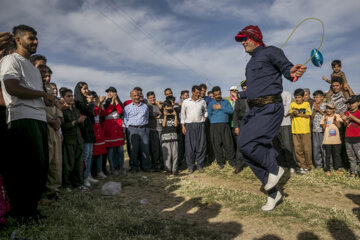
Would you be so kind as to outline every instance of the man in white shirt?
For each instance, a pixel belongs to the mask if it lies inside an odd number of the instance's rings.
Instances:
[[[7,187],[13,216],[20,221],[29,221],[38,217],[37,206],[40,199],[44,191],[47,178],[49,157],[48,152],[47,130],[45,105],[50,106],[54,104],[55,98],[53,94],[48,94],[44,92],[41,76],[39,71],[29,60],[31,54],[35,53],[38,43],[36,31],[31,27],[24,25],[20,25],[13,28],[14,38],[18,49],[14,53],[3,58],[0,67],[0,78],[2,85],[2,90],[7,110],[7,120],[10,138],[9,141],[9,152],[12,157],[7,159],[5,164],[6,170],[4,176],[4,180]]]
[[[197,163],[197,168],[201,173],[204,172],[203,167],[203,163],[205,159],[206,149],[205,121],[207,117],[207,107],[206,102],[202,99],[200,99],[200,94],[201,90],[200,86],[192,86],[192,97],[183,101],[181,111],[181,117],[182,131],[185,136],[185,150],[186,160],[188,168],[190,174],[194,172],[195,166],[195,160]]]

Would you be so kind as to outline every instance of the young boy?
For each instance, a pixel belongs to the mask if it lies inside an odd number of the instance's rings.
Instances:
[[[356,177],[356,168],[357,164],[360,159],[360,112],[359,108],[360,102],[360,96],[354,96],[351,96],[347,102],[349,106],[349,111],[347,111],[341,115],[343,120],[346,127],[345,137],[345,141],[346,149],[350,164],[351,177]]]
[[[323,101],[324,97],[324,93],[320,90],[318,90],[313,93],[314,101],[314,103],[312,109],[312,117],[311,115],[312,123],[312,133],[313,149],[313,153],[314,163],[316,168],[321,168],[323,167],[324,157],[324,153],[322,145],[323,139],[323,131],[324,131],[320,123],[322,118],[325,113],[325,105]]]
[[[309,102],[304,102],[304,95],[305,93],[303,89],[296,89],[294,92],[295,102],[290,103],[290,112],[292,119],[292,133],[295,153],[298,164],[300,167],[300,173],[305,174],[311,170],[312,162],[312,148],[311,144],[310,123],[310,118],[312,114]]]
[[[82,153],[83,140],[81,136],[80,128],[79,126],[85,122],[86,116],[81,115],[79,110],[75,106],[74,97],[71,89],[64,89],[60,92],[61,98],[69,108],[63,110],[64,123],[61,126],[64,138],[63,141],[63,186],[67,192],[71,192],[71,186],[72,186],[81,190],[88,190],[83,184],[83,160]]]
[[[341,144],[340,133],[339,129],[343,121],[339,114],[335,114],[336,102],[331,101],[326,104],[326,114],[322,117],[321,124],[324,130],[323,147],[325,151],[325,163],[324,170],[326,175],[331,175],[330,168],[330,159],[332,156],[334,172],[342,176],[341,172],[337,171],[341,166]]]
[[[342,65],[342,64],[340,60],[333,60],[331,64],[333,71],[333,72],[330,79],[334,78],[335,77],[339,77],[342,79],[344,86],[348,86],[348,83],[344,72],[341,71]],[[326,99],[329,99],[334,93],[334,92],[330,86],[330,90],[326,93]],[[349,97],[349,93],[345,88],[343,91],[344,96],[347,98]],[[325,76],[323,76],[322,79],[328,83],[331,84],[331,80],[330,80]]]
[[[174,109],[172,101],[168,100],[165,100],[164,103],[163,115],[161,123],[163,128],[161,136],[162,150],[165,168],[167,173],[169,174],[173,173],[174,175],[178,175],[178,149],[177,134],[178,118],[176,113]]]

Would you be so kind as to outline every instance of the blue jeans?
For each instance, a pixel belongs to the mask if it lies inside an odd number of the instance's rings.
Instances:
[[[123,146],[119,146],[115,147],[107,148],[108,154],[108,158],[111,170],[112,169],[118,168],[123,169],[124,167],[124,153]]]
[[[98,156],[93,156],[93,160],[95,161],[96,165],[97,173],[102,172],[102,155],[96,155]]]
[[[83,146],[83,155],[84,161],[86,168],[84,172],[83,178],[85,179],[88,178],[89,175],[91,170],[92,158],[93,147],[93,143],[84,143]]]
[[[130,145],[131,146],[130,157],[130,165],[131,169],[136,170],[140,169],[139,168],[139,161],[141,162],[141,166],[143,170],[147,170],[151,168],[150,154],[149,133],[149,128],[138,128],[129,126],[128,128]],[[141,154],[139,157],[139,153]]]
[[[313,155],[314,165],[317,167],[323,167],[325,152],[322,145],[324,132],[312,132],[313,148]]]

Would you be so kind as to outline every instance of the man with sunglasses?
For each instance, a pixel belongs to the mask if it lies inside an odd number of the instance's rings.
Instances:
[[[262,208],[263,211],[272,211],[281,200],[283,195],[275,188],[284,172],[283,168],[279,167],[276,161],[277,151],[272,147],[271,142],[277,133],[284,115],[284,108],[282,102],[281,94],[283,90],[282,83],[282,74],[286,78],[291,81],[295,78],[301,77],[306,70],[306,66],[299,64],[294,66],[286,57],[281,49],[273,46],[265,46],[262,34],[260,30],[257,26],[250,25],[241,30],[235,37],[235,40],[243,45],[245,52],[249,53],[251,57],[246,67],[246,81],[247,87],[246,91],[239,92],[240,97],[248,100],[250,109],[243,118],[240,134],[238,140],[238,147],[243,154],[244,160],[261,182],[268,195],[267,203]]]

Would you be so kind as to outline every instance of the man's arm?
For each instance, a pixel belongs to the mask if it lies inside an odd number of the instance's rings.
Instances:
[[[53,106],[55,100],[55,96],[53,94],[49,94],[43,91],[40,91],[27,88],[24,87],[19,84],[19,80],[15,79],[5,79],[4,82],[5,88],[8,93],[12,96],[19,97],[17,98],[24,99],[34,99],[43,97],[44,101],[47,106]]]
[[[225,102],[224,100],[221,104],[221,110],[227,114],[233,114],[233,109],[229,101],[227,99]]]

